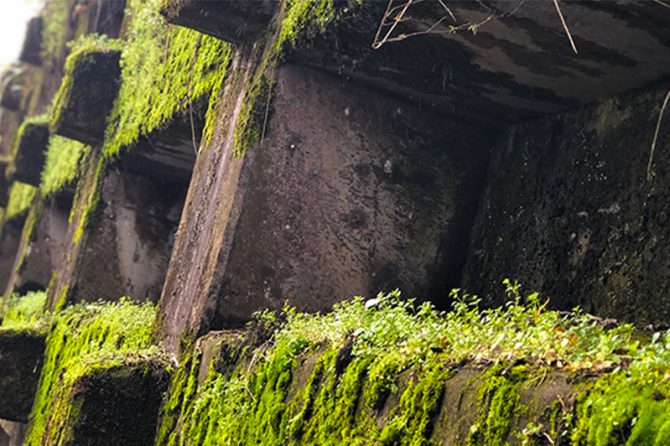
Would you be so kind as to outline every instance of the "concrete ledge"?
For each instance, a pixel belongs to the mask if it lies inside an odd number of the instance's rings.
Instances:
[[[142,446],[152,444],[163,394],[167,389],[169,378],[165,361],[159,357],[139,355],[131,358],[110,358],[84,365],[85,371],[70,382],[67,372],[63,384],[58,390],[59,395],[54,402],[42,444],[83,445],[111,445]]]
[[[8,169],[13,180],[22,182],[36,187],[40,185],[41,177],[41,172],[45,162],[45,155],[49,139],[49,129],[46,122],[29,122],[24,124],[19,133],[19,139],[15,148],[15,156]]]
[[[247,0],[243,1],[229,0],[165,0],[161,8],[161,13],[170,23],[182,26],[234,43],[242,43],[250,41],[257,37],[264,31],[272,16],[277,2],[272,0]]]
[[[12,421],[27,422],[37,387],[42,364],[45,345],[45,334],[34,330],[19,330],[0,328],[0,418]]]
[[[111,111],[117,93],[120,76],[120,50],[96,50],[79,51],[71,55],[66,65],[66,75],[56,96],[52,120],[50,124],[52,132],[91,145],[98,145],[103,141],[107,117]]]

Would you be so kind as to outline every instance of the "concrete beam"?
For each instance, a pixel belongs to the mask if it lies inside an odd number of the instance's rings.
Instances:
[[[242,43],[250,41],[257,37],[266,29],[274,12],[277,8],[277,2],[272,0],[247,0],[243,1],[229,0],[168,0],[162,8],[161,13],[170,23],[190,28],[232,43]]]

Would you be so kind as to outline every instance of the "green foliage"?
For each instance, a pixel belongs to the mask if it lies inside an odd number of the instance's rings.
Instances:
[[[49,316],[45,313],[46,291],[35,291],[22,296],[15,295],[7,301],[2,309],[1,320],[0,326],[4,328],[35,328],[40,329],[44,328]]]
[[[76,141],[53,134],[50,139],[46,155],[45,165],[42,174],[40,189],[45,198],[75,181],[79,176],[82,171],[91,148],[77,141]]]
[[[669,376],[670,344],[655,342],[642,348],[635,339],[632,327],[626,324],[605,331],[590,315],[549,311],[536,293],[522,297],[518,284],[505,281],[510,303],[499,309],[479,309],[477,299],[454,291],[453,311],[440,313],[430,304],[401,299],[397,292],[366,301],[361,298],[335,305],[332,312],[325,314],[304,314],[288,308],[279,313],[261,312],[257,324],[280,326],[261,347],[241,347],[246,352],[224,371],[211,366],[206,380],[198,385],[201,352],[195,351],[177,372],[159,434],[157,445],[259,444],[268,445],[337,445],[341,444],[430,445],[446,385],[454,370],[466,362],[489,368],[478,380],[478,414],[466,440],[471,445],[503,445],[516,436],[537,434],[543,427],[531,420],[523,432],[516,432],[519,416],[528,410],[520,401],[520,388],[544,370],[560,370],[568,374],[586,371],[604,376],[592,392],[586,386],[576,425],[562,410],[551,411],[549,435],[575,438],[575,444],[614,444],[595,440],[609,436],[606,431],[638,414],[637,426],[647,426],[644,434],[633,431],[637,442],[651,431],[666,436],[665,393],[660,397],[655,391]],[[639,385],[632,385],[629,376],[638,376]],[[608,400],[619,401],[614,408]],[[511,367],[519,361],[527,365]],[[619,372],[607,373],[615,367]]]
[[[27,184],[19,182],[14,182],[10,188],[7,208],[5,212],[5,219],[11,219],[22,214],[30,208],[36,196],[37,188]]]
[[[572,434],[572,443],[579,445],[611,446],[618,445],[641,445],[658,446],[670,444],[670,333],[664,335],[656,334],[650,344],[641,349],[628,369],[618,369],[613,374],[602,376],[590,392],[583,394],[577,406],[576,426]]]
[[[151,347],[151,333],[155,310],[151,303],[137,304],[122,298],[119,302],[109,303],[84,303],[72,306],[55,315],[47,340],[44,365],[41,373],[36,397],[30,417],[31,421],[24,444],[37,446],[43,444],[43,439],[55,434],[47,426],[56,424],[68,415],[63,410],[70,410],[68,405],[63,406],[61,396],[57,390],[68,384],[62,380],[81,376],[91,366],[102,363],[107,368],[111,361],[121,361],[125,358],[145,351]]]
[[[131,19],[128,35],[121,58],[122,80],[119,93],[111,115],[106,135],[105,152],[109,156],[118,154],[121,149],[133,145],[140,137],[166,126],[181,114],[191,113],[189,107],[213,97],[221,88],[231,57],[231,46],[220,40],[185,28],[170,27],[158,13],[159,0],[131,0],[126,11]],[[211,127],[215,114],[211,110],[207,114],[208,120],[207,127]],[[210,136],[212,131],[205,131]]]

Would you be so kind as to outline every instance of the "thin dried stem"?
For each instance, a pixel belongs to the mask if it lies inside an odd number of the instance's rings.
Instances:
[[[559,16],[563,27],[570,43],[573,50],[575,54],[579,54],[577,48],[562,12],[559,4],[558,0],[553,0],[554,5]]]
[[[650,181],[653,177],[653,159],[659,136],[662,122],[664,115],[666,109],[670,100],[670,90],[669,90],[663,102],[660,113],[658,118],[654,135],[650,151],[650,154],[647,169],[647,180]]]

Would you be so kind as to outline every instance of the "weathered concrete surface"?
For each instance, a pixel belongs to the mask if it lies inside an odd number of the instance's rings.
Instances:
[[[527,289],[537,289],[548,295],[554,307],[569,309],[577,305],[608,317],[620,317],[630,321],[666,324],[670,319],[670,241],[668,230],[670,175],[670,127],[666,121],[662,126],[653,163],[653,179],[646,178],[652,138],[662,101],[670,86],[666,85],[642,92],[635,92],[580,110],[513,127],[507,143],[496,157],[474,233],[464,287],[483,296],[499,295],[487,301],[491,304],[502,303],[501,280],[506,277],[519,279]]]
[[[5,291],[6,299],[15,293],[24,294],[30,291],[47,289],[53,273],[63,254],[68,225],[69,212],[72,202],[72,198],[67,192],[58,194],[52,197],[45,203],[39,205],[39,209],[30,212],[37,212],[38,216],[30,237],[25,236],[26,227],[12,269],[12,274]]]
[[[43,18],[38,16],[32,19],[28,22],[24,43],[19,57],[20,61],[36,66],[40,66],[42,61],[41,56],[42,34],[44,23]]]
[[[6,208],[8,204],[9,200],[9,194],[11,183],[4,174],[6,171],[8,163],[5,161],[0,161],[0,208]]]
[[[126,360],[118,365],[96,367],[94,363],[91,370],[78,378],[58,398],[66,398],[68,406],[78,408],[70,411],[64,420],[56,418],[48,421],[43,445],[77,446],[81,445],[110,446],[144,446],[153,444],[160,404],[169,381],[169,374],[165,368],[165,364],[154,359],[137,357]]]
[[[103,141],[108,117],[110,113],[117,94],[120,78],[120,68],[119,63],[120,51],[111,51],[86,52],[78,56],[74,65],[70,88],[61,92],[60,100],[57,104],[58,110],[53,111],[55,118],[51,125],[51,130],[55,133],[91,145],[99,145]]]
[[[40,373],[45,345],[45,334],[31,331],[23,330],[0,329],[0,418],[13,421],[26,422],[30,412]]]
[[[0,445],[5,446],[22,446],[25,434],[26,426],[25,424],[4,420],[0,420]]]
[[[181,330],[196,331],[242,324],[257,309],[279,307],[286,301],[304,310],[327,310],[334,302],[359,294],[367,295],[400,287],[409,295],[441,300],[460,279],[470,227],[485,174],[490,143],[486,131],[458,122],[446,121],[439,116],[312,69],[288,65],[279,70],[273,115],[268,124],[266,140],[260,147],[250,148],[242,161],[230,160],[230,133],[224,128],[205,153],[223,153],[225,165],[212,170],[204,154],[198,159],[180,233],[162,297],[161,308],[167,343],[179,337]]]
[[[18,144],[18,149],[13,159],[10,163],[8,170],[13,180],[25,183],[37,187],[41,184],[41,173],[45,162],[47,149],[49,140],[49,131],[47,123],[30,123],[24,126],[23,134]]]
[[[241,43],[250,41],[259,36],[266,28],[278,4],[275,0],[247,0],[243,1],[231,0],[172,0],[162,8],[161,13],[171,23],[193,29],[233,43]]]
[[[5,221],[2,225],[0,235],[0,289],[5,290],[7,286],[13,270],[14,261],[20,244],[22,229],[25,217],[18,217],[9,221]]]
[[[452,20],[437,0],[422,2],[414,2],[401,25],[394,30],[392,36],[425,30],[441,18],[446,17],[430,34],[408,38],[402,42],[388,43],[376,51],[370,47],[388,2],[365,2],[363,8],[352,8],[340,25],[323,36],[306,41],[292,58],[327,68],[335,72],[352,76],[422,103],[435,105],[459,115],[469,114],[497,121],[517,121],[564,110],[647,85],[670,74],[670,9],[656,2],[645,0],[596,1],[586,0],[562,1],[561,7],[580,54],[573,53],[553,4],[549,1],[498,0],[481,2],[467,0],[447,2],[457,21]],[[476,34],[466,30],[450,34],[448,26],[481,22],[493,14],[498,17],[478,27]],[[394,6],[406,4],[405,0],[394,0]]]
[[[160,295],[186,190],[183,185],[157,182],[129,173],[120,173],[111,168],[103,182],[101,200],[90,224],[71,283],[73,301],[92,300],[116,300],[124,295],[135,299],[157,301]]]
[[[13,136],[17,130],[21,122],[21,115],[18,113],[0,107],[0,156],[6,157],[10,154],[13,141]],[[0,172],[4,172],[3,168]]]
[[[0,96],[0,105],[5,109],[16,112],[20,110],[21,102],[23,91],[24,78],[23,71],[19,66],[11,66],[4,74],[0,80],[0,87],[1,91]]]

